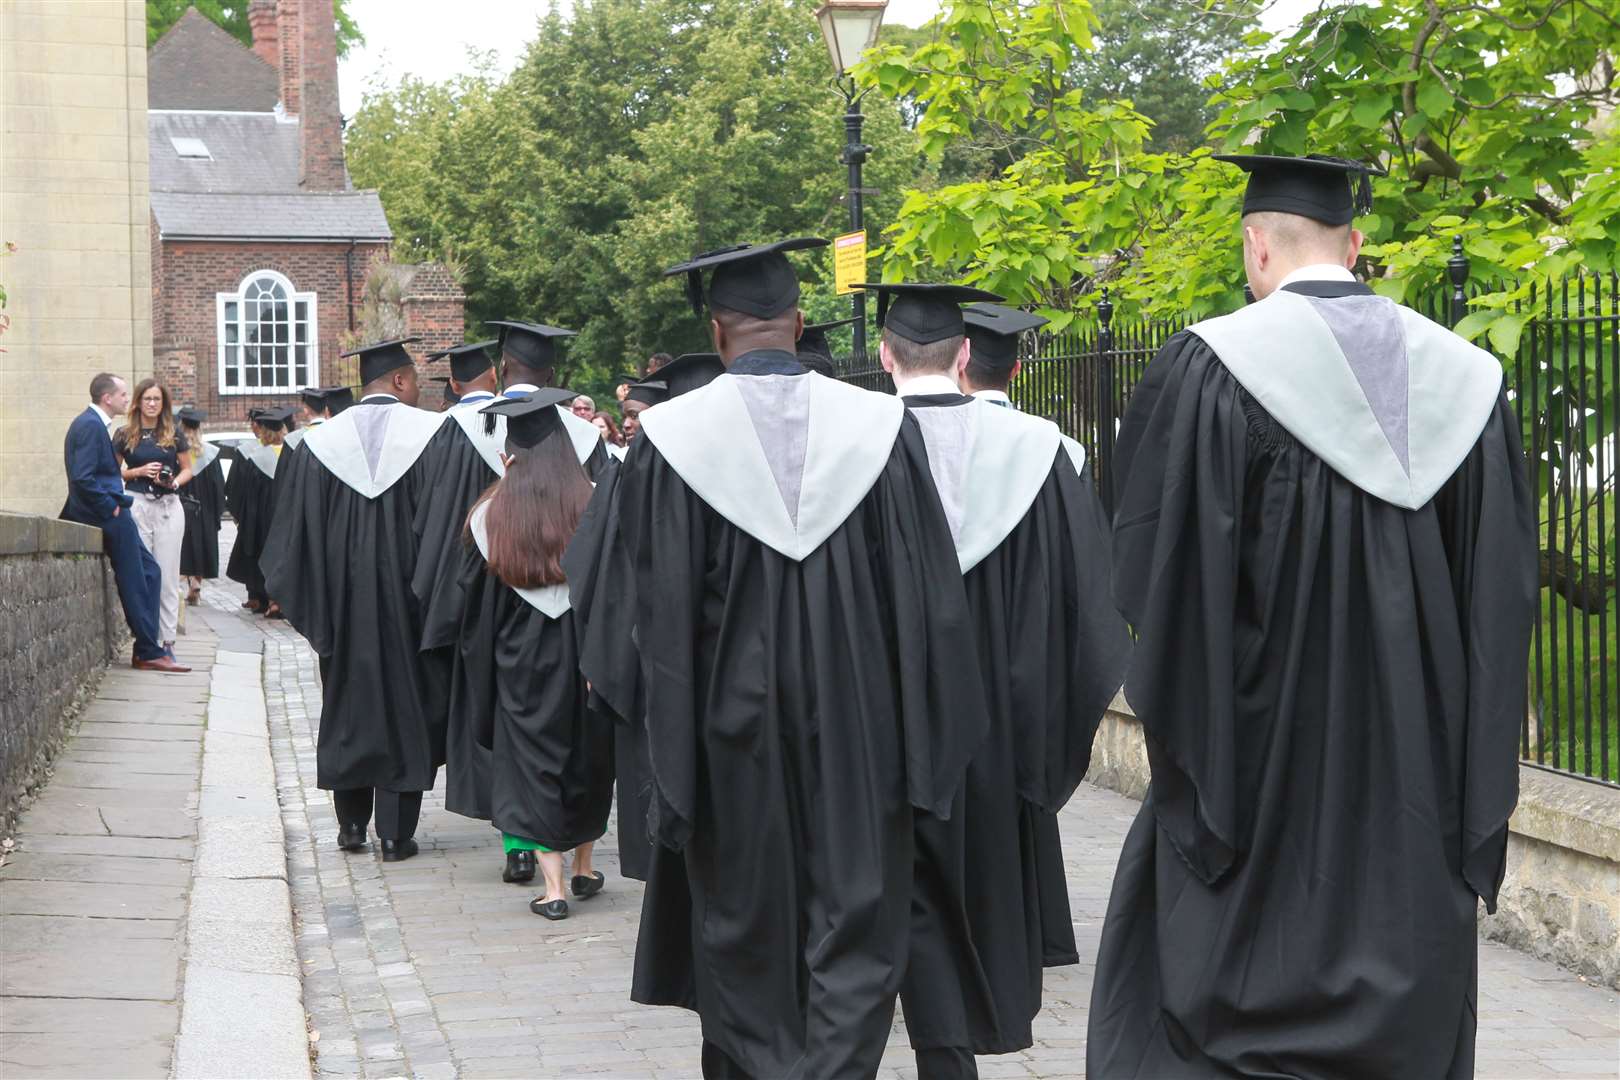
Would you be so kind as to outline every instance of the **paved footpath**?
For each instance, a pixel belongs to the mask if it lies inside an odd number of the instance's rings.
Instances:
[[[205,700],[213,693],[207,720],[266,725],[285,847],[284,873],[316,1077],[692,1077],[697,1075],[699,1031],[690,1013],[637,1006],[627,999],[641,888],[619,876],[614,833],[597,845],[609,890],[557,925],[528,913],[529,888],[501,884],[499,836],[487,825],[445,813],[437,792],[425,802],[419,858],[384,866],[373,853],[339,853],[329,795],[314,788],[314,737],[320,701],[313,655],[290,627],[247,616],[233,585],[211,585],[180,653],[195,663],[217,652],[226,668],[154,684],[115,668],[44,794],[24,818],[10,863],[0,870],[0,1077],[185,1075],[185,1036],[173,1053],[181,1021],[221,994],[188,978],[209,938],[184,925],[204,876],[192,874],[200,816],[206,829],[211,803],[200,753]],[[1491,1078],[1614,1077],[1620,1054],[1620,995],[1499,945],[1482,942],[1477,1076]],[[1094,953],[1119,845],[1138,804],[1084,784],[1061,818],[1072,906],[1082,957]],[[1020,1054],[980,1060],[984,1077],[1077,1077],[1082,1074],[1091,966],[1050,970],[1034,1047]],[[916,1075],[899,1024],[882,1070],[889,1079]],[[236,944],[246,954],[275,950],[270,924],[242,927]],[[262,652],[263,714],[243,696],[255,673],[237,664]],[[283,1075],[267,1066],[237,1075]]]

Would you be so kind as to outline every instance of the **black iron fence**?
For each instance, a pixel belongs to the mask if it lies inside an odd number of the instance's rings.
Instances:
[[[1559,280],[1534,282],[1511,312],[1525,320],[1513,355],[1500,355],[1523,434],[1526,459],[1537,500],[1541,587],[1530,661],[1530,695],[1520,754],[1527,763],[1610,784],[1620,783],[1620,688],[1617,684],[1616,535],[1617,430],[1620,426],[1620,279],[1614,274],[1578,273]],[[1119,320],[1107,293],[1063,331],[1033,342],[1009,393],[1020,409],[1052,420],[1086,447],[1105,507],[1113,507],[1111,465],[1117,424],[1149,360],[1187,321],[1181,314]],[[1469,264],[1458,242],[1445,266],[1417,295],[1413,306],[1437,321],[1452,327],[1470,311],[1468,299],[1487,290],[1471,278]],[[841,377],[870,389],[892,392],[892,383],[877,364],[845,360]]]

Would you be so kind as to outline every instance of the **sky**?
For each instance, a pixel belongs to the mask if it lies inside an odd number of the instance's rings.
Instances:
[[[388,85],[409,73],[435,82],[444,80],[468,68],[467,49],[494,51],[499,69],[510,70],[517,62],[540,17],[549,9],[549,0],[457,0],[449,6],[442,0],[348,0],[348,8],[367,38],[367,45],[340,62],[340,92],[342,113],[352,116],[358,109],[367,86],[380,79]],[[919,26],[938,11],[938,0],[890,0],[884,21]],[[1321,0],[1273,0],[1261,20],[1266,29],[1279,30],[1292,25]],[[446,22],[446,8],[454,10],[454,17]]]

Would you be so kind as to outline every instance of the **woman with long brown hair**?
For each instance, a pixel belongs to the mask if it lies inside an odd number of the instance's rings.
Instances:
[[[592,843],[605,832],[613,792],[613,723],[588,708],[588,690],[578,668],[577,628],[560,559],[594,490],[585,466],[598,442],[593,426],[558,407],[575,395],[544,388],[533,395],[495,402],[481,411],[507,419],[505,471],[469,512],[456,588],[426,616],[430,625],[451,616],[460,618],[447,737],[446,808],[492,822],[503,834],[506,882],[532,881],[537,851],[547,890],[529,904],[532,911],[554,921],[568,916],[562,853],[573,850],[572,896],[584,900],[601,891],[605,877],[591,867]]]
[[[154,378],[144,379],[135,387],[125,425],[112,439],[126,488],[135,496],[131,511],[142,540],[158,564],[161,574],[159,626],[161,644],[171,655],[178,629],[181,595],[180,572],[181,550],[185,532],[185,517],[177,490],[191,479],[187,439],[177,431],[168,390]]]

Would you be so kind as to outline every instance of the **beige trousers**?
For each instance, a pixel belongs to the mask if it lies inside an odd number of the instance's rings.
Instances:
[[[172,644],[177,636],[181,601],[180,559],[185,529],[184,513],[178,496],[170,495],[155,499],[137,492],[133,494],[134,501],[132,510],[140,537],[158,564],[161,572],[161,593],[159,613],[160,641],[166,645]]]

